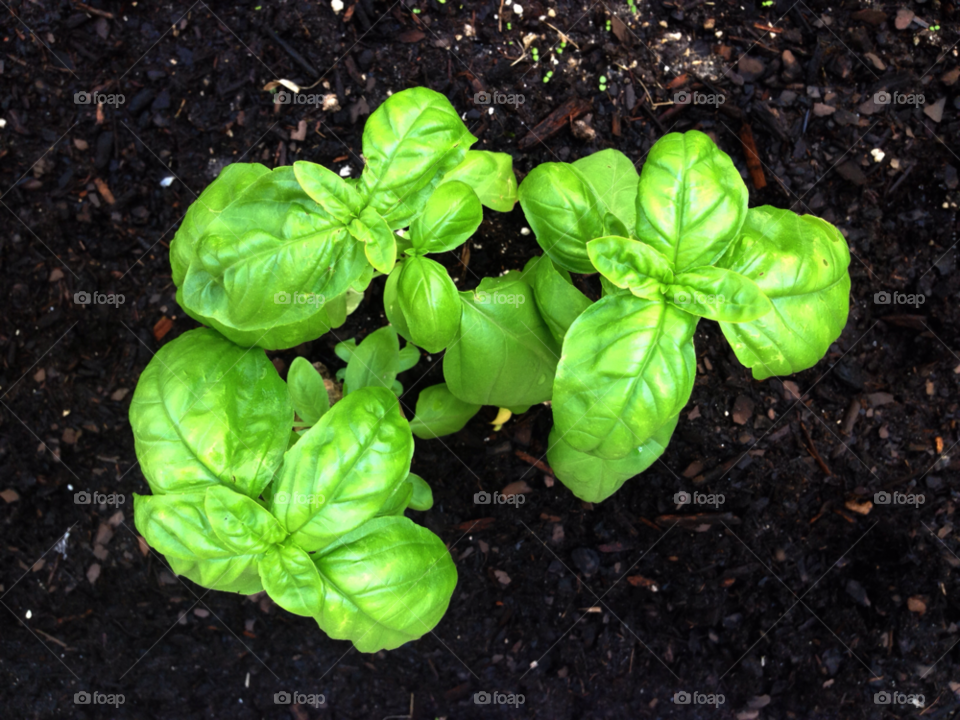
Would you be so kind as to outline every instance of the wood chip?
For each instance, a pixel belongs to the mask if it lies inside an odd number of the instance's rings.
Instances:
[[[126,396],[129,392],[129,388],[119,388],[111,394],[110,398],[114,401],[122,401]]]
[[[831,115],[836,112],[836,108],[822,103],[815,103],[813,107],[813,111],[815,116],[819,117],[823,117]]]
[[[787,380],[789,381],[783,381],[783,396],[786,401],[797,401],[801,399],[801,394],[798,386],[795,382]]]
[[[704,467],[702,462],[698,461],[694,461],[682,472],[683,476],[687,478],[692,478],[701,473]]]
[[[111,527],[116,528],[121,524],[122,524],[125,518],[124,512],[121,510],[117,510],[107,521]]]
[[[114,532],[108,523],[100,523],[94,542],[100,545],[106,546],[114,536]]]
[[[89,145],[85,140],[78,138],[74,138],[73,141],[75,147],[80,151],[84,151],[88,149]]]
[[[858,514],[867,515],[872,510],[873,504],[870,500],[860,503],[852,499],[845,502],[845,506],[847,509]]]
[[[866,395],[872,407],[877,408],[895,402],[894,396],[892,394],[884,392],[877,392]]]
[[[939,124],[942,119],[946,101],[946,97],[943,97],[936,102],[925,107],[923,112],[935,122]]]
[[[413,29],[404,32],[399,35],[398,38],[401,42],[408,43],[415,43],[420,41],[425,37],[425,33],[419,30]]]
[[[502,490],[501,494],[506,497],[512,497],[512,496],[524,494],[532,492],[532,489],[525,481],[521,480],[509,484]]]
[[[86,576],[88,580],[93,585],[99,577],[101,573],[101,567],[99,563],[94,563],[89,567],[87,571]]]
[[[628,582],[635,587],[640,587],[649,588],[655,591],[657,590],[657,584],[653,579],[647,578],[641,575],[636,575],[627,577]]]
[[[505,586],[511,584],[511,579],[508,574],[504,571],[500,570],[495,570],[494,574],[500,583]]]
[[[54,268],[51,272],[48,279],[49,282],[56,282],[60,280],[64,277],[63,271],[59,268]]]
[[[46,378],[46,374],[45,369],[41,368],[34,374],[33,379],[38,383],[43,383]]]
[[[83,433],[82,430],[75,430],[72,428],[65,428],[61,439],[64,444],[73,445],[79,440]]]
[[[741,395],[736,398],[733,409],[732,416],[735,423],[739,425],[745,425],[751,419],[755,405],[752,399],[745,396]]]
[[[0,492],[0,496],[5,502],[9,504],[18,501],[20,498],[19,494],[13,489],[6,489]]]
[[[111,205],[115,204],[115,199],[109,187],[105,181],[99,178],[95,178],[94,181],[99,193],[107,203]]]
[[[946,73],[941,77],[941,81],[946,85],[951,86],[955,84],[960,77],[960,68],[954,68]]]
[[[907,603],[908,609],[912,612],[920,614],[924,614],[928,608],[921,596],[913,596],[908,599]]]
[[[146,541],[143,537],[138,535],[137,537],[139,549],[143,556],[147,556],[150,551],[149,546]]]
[[[306,120],[300,120],[296,131],[291,132],[290,139],[294,141],[304,141],[307,136],[307,124]]]
[[[874,67],[878,70],[882,71],[886,69],[885,63],[875,54],[871,52],[868,52],[863,55],[874,65]]]
[[[916,14],[911,10],[906,8],[902,8],[898,10],[895,22],[895,26],[897,30],[904,30],[910,25]]]
[[[611,15],[611,29],[614,34],[622,44],[629,46],[631,38],[629,31],[625,23],[616,15]]]
[[[693,410],[688,413],[688,420],[692,421],[701,417],[701,414],[699,406],[695,406]]]
[[[153,328],[153,333],[156,340],[160,340],[173,328],[173,321],[164,315],[155,325]]]
[[[484,530],[492,525],[495,519],[492,517],[486,517],[464,522],[456,526],[460,531],[471,532]]]

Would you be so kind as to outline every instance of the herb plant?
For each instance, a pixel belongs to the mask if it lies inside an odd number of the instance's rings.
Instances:
[[[129,412],[138,458],[153,495],[135,495],[135,525],[149,545],[166,556],[173,570],[207,588],[249,594],[265,590],[276,603],[292,613],[312,617],[331,638],[351,640],[363,653],[395,648],[430,631],[446,611],[457,577],[453,561],[440,538],[402,515],[407,508],[426,510],[433,504],[429,486],[410,471],[414,440],[394,394],[384,386],[358,388],[331,407],[321,393],[322,379],[306,361],[293,363],[289,387],[261,349],[242,349],[210,328],[190,331],[161,348],[141,375]],[[292,432],[295,408],[301,424],[311,426],[301,435]]]
[[[760,379],[800,371],[816,364],[846,324],[850,286],[848,246],[836,227],[816,217],[768,207],[747,209],[748,192],[732,161],[703,132],[691,131],[666,135],[653,146],[639,176],[628,158],[611,149],[571,163],[545,163],[533,169],[518,189],[520,202],[540,245],[556,267],[578,273],[600,272],[604,296],[584,309],[569,305],[572,294],[564,289],[564,307],[578,314],[564,334],[552,395],[554,423],[548,458],[559,478],[584,500],[604,500],[629,478],[647,468],[663,452],[692,391],[696,370],[693,336],[700,318],[716,319],[738,358]],[[547,314],[560,298],[545,288],[536,300]]]

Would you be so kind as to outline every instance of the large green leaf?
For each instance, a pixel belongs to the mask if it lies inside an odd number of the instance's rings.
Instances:
[[[740,323],[754,320],[770,312],[772,308],[771,302],[753,281],[735,272],[721,268],[709,266],[692,269],[676,276],[674,283],[667,287],[666,297],[667,301],[685,311],[704,318],[734,323]]]
[[[361,192],[366,194],[370,206],[386,220],[391,229],[405,228],[421,210],[443,175],[461,163],[468,149],[477,139],[470,133],[450,103],[443,95],[427,88],[417,87],[394,94],[371,114],[364,127],[362,144],[366,164],[360,179]]]
[[[456,335],[460,322],[461,304],[457,289],[444,267],[429,258],[421,257],[411,257],[403,261],[398,271],[399,275],[396,287],[397,299],[411,342],[431,353],[438,353],[450,344]]]
[[[274,349],[290,347],[313,338],[335,324],[336,318],[326,304],[344,293],[361,278],[367,267],[363,244],[353,240],[343,224],[307,195],[297,181],[293,168],[288,166],[260,173],[249,183],[254,172],[223,173],[198,199],[175,236],[171,251],[178,302],[192,318],[214,327],[236,343]],[[204,199],[208,192],[217,203],[209,207]],[[228,203],[223,204],[224,193],[234,192]]]
[[[408,476],[414,445],[408,423],[402,416],[396,396],[386,388],[367,387],[355,391],[334,405],[286,454],[269,508],[291,535],[292,541],[309,552],[320,549],[375,516],[394,490]]]
[[[669,133],[656,142],[645,161],[640,177],[636,199],[636,235],[668,259],[675,274],[696,267],[713,265],[736,236],[746,217],[748,200],[747,190],[731,159],[704,133],[693,130],[683,133]]]
[[[592,302],[574,286],[567,271],[557,268],[548,255],[531,258],[523,268],[523,278],[531,285],[538,310],[558,345],[562,346],[563,338],[570,325]]]
[[[428,387],[421,391],[417,401],[415,415],[410,424],[412,433],[421,439],[431,439],[458,432],[481,408],[480,404],[464,402],[452,394],[444,383]]]
[[[129,417],[141,470],[154,493],[202,492],[206,487],[220,483],[254,498],[258,497],[282,461],[293,419],[293,410],[287,388],[262,350],[240,348],[210,329],[194,329],[167,344],[154,357],[140,376],[130,408]]]
[[[589,502],[601,502],[611,496],[629,479],[641,473],[653,464],[664,452],[677,424],[679,416],[675,416],[669,420],[641,445],[634,448],[623,458],[611,460],[578,451],[566,442],[554,426],[549,437],[547,459],[557,478],[580,499]]]
[[[452,250],[459,246],[475,233],[483,218],[482,206],[478,197],[470,186],[460,181],[446,181],[435,189],[420,214],[410,226],[411,254],[437,253]]]
[[[334,217],[340,224],[347,225],[359,215],[364,206],[363,199],[354,187],[334,172],[320,165],[304,161],[293,162],[294,174],[298,183],[307,194],[330,215]]]
[[[644,300],[628,294],[606,296],[586,310],[571,326],[564,341],[562,358],[554,385],[553,413],[558,432],[574,449],[608,459],[621,459],[640,446],[671,418],[679,413],[691,394],[696,372],[695,356],[692,339],[698,318],[661,301]]]
[[[407,642],[419,638],[434,628],[445,613],[457,581],[457,573],[449,552],[440,538],[404,517],[391,516],[373,519],[313,556],[323,582],[324,600],[315,618],[323,631],[332,638],[351,640],[358,650],[369,653],[384,649],[394,649]]]
[[[773,304],[772,311],[751,322],[734,324],[722,322],[721,328],[740,361],[752,369],[754,378],[760,380],[776,375],[786,375],[812,367],[821,359],[843,330],[848,316],[850,288],[848,269],[850,258],[848,246],[841,233],[831,224],[814,216],[764,206],[750,210],[740,237],[721,261],[721,265],[754,281]]]
[[[270,598],[281,607],[295,614],[310,617],[322,612],[325,590],[317,569],[310,555],[302,549],[292,544],[272,547],[259,562],[259,570],[262,583]]]
[[[518,191],[520,203],[540,246],[560,268],[576,273],[593,273],[594,269],[587,254],[586,243],[593,239],[604,235],[603,208],[595,192],[576,170],[566,163],[542,163],[534,168],[521,183]]]
[[[449,391],[464,402],[514,408],[535,404],[550,399],[556,367],[560,356],[559,347],[536,307],[532,290],[516,270],[497,278],[484,278],[477,289],[460,293],[463,306],[460,326],[457,336],[447,349],[443,361],[443,373]]]
[[[573,162],[572,166],[593,190],[597,197],[605,215],[609,213],[617,218],[628,231],[636,225],[636,200],[639,175],[633,162],[620,151],[613,149],[605,149]]]
[[[473,188],[481,203],[488,208],[502,212],[510,212],[517,200],[517,184],[512,165],[512,157],[506,153],[469,150],[463,161],[444,176],[441,182],[461,181]]]

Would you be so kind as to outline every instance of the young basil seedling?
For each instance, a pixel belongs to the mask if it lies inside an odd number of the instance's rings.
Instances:
[[[150,546],[167,557],[173,570],[208,588],[250,594],[265,590],[278,605],[293,613],[312,617],[331,638],[351,640],[362,653],[395,648],[430,631],[445,613],[457,579],[454,563],[440,538],[402,515],[406,508],[429,509],[433,497],[424,480],[409,472],[414,440],[394,394],[385,387],[360,387],[329,409],[318,373],[300,357],[291,367],[290,385],[285,385],[263,351],[240,348],[209,328],[190,331],[163,347],[144,370],[129,411],[138,457],[153,495],[134,495],[134,524]],[[314,424],[287,450],[295,408],[303,421]]]

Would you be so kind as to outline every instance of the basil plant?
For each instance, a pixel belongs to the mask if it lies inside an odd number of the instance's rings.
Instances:
[[[759,379],[793,373],[814,366],[838,337],[847,321],[850,286],[848,245],[839,231],[823,219],[767,206],[748,209],[748,191],[731,160],[705,133],[669,133],[653,146],[639,176],[630,160],[616,150],[605,150],[572,163],[544,163],[533,169],[519,187],[519,201],[545,255],[532,268],[534,299],[560,350],[555,356],[556,371],[552,381],[553,428],[547,458],[560,479],[583,500],[601,501],[648,467],[663,453],[691,394],[697,370],[693,336],[701,317],[717,321],[739,360]],[[600,273],[604,296],[592,303],[571,285],[568,273]]]
[[[403,515],[406,509],[426,510],[433,504],[429,485],[410,471],[414,440],[394,393],[384,384],[359,386],[331,407],[321,376],[303,357],[291,364],[286,384],[261,349],[243,349],[210,328],[191,330],[162,348],[142,373],[129,411],[137,455],[152,495],[134,497],[134,524],[150,546],[167,557],[173,571],[209,589],[249,594],[265,591],[282,609],[313,618],[331,638],[350,640],[362,652],[393,649],[430,631],[446,612],[457,578],[455,567],[443,540]]]
[[[319,164],[303,161],[271,170],[258,163],[229,164],[190,207],[171,245],[170,258],[178,302],[190,316],[240,345],[282,350],[309,341],[343,324],[376,274],[391,275],[393,296],[410,316],[400,334],[432,352],[452,333],[456,289],[439,264],[424,255],[452,250],[472,235],[482,220],[481,204],[505,212],[516,202],[516,183],[509,154],[468,150],[476,141],[445,96],[421,86],[394,94],[372,113],[364,128],[362,142],[365,165],[358,179],[343,178]],[[409,257],[398,268],[398,253]]]

